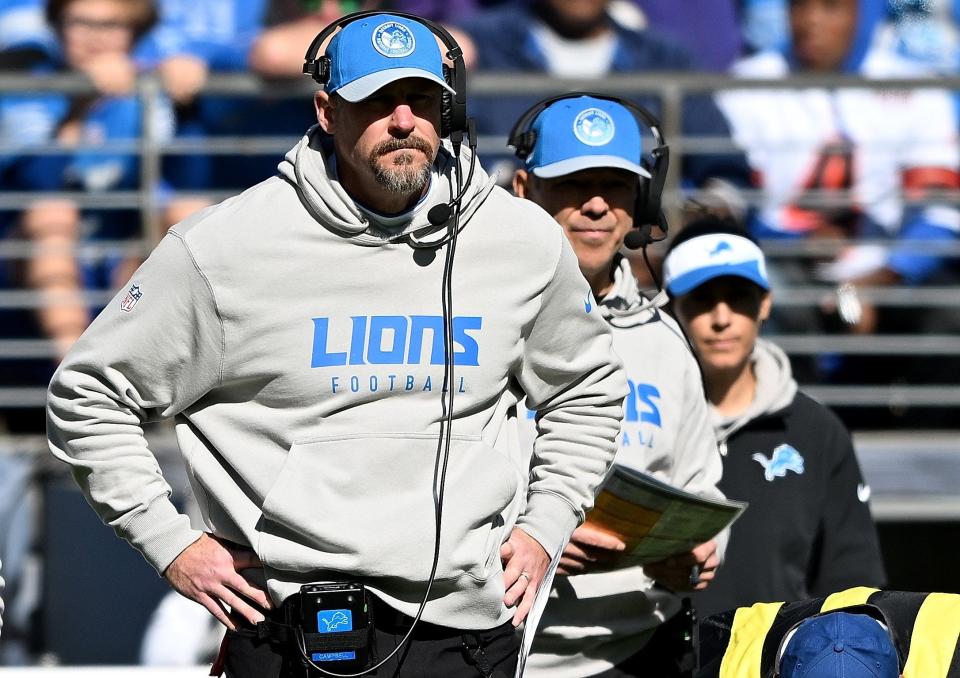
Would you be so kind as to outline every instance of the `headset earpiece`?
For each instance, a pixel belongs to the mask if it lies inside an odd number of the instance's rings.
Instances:
[[[453,111],[454,103],[452,95],[447,90],[442,90],[441,97],[441,114],[440,137],[449,137],[453,127]],[[442,68],[445,81],[453,86],[451,82],[452,76],[451,69],[447,64],[443,64]]]
[[[452,67],[442,63],[443,79],[455,90],[456,95],[443,90],[441,105],[441,136],[451,138],[457,145],[467,131],[466,94],[466,69],[462,50],[451,34],[444,28],[435,22],[405,12],[376,10],[351,13],[328,25],[317,34],[306,53],[302,70],[320,85],[325,86],[330,81],[331,63],[329,56],[318,54],[322,45],[339,29],[354,21],[378,15],[387,14],[411,20],[426,26],[443,44],[447,50],[445,56],[453,63]]]
[[[641,177],[638,183],[638,187],[635,204],[634,215],[635,222],[641,223],[647,220],[650,202],[650,196],[652,179]],[[641,166],[653,175],[651,168],[650,163],[645,160],[641,162]]]
[[[669,161],[669,149],[665,144],[661,144],[652,150],[651,155],[654,162],[647,168],[651,175],[648,181],[649,187],[642,214],[644,219],[652,223],[656,221],[661,213],[662,192],[664,188]]]
[[[515,146],[515,154],[519,159],[524,160],[531,154],[535,146],[537,134],[532,130],[526,130],[510,140],[510,145]]]
[[[316,73],[313,74],[313,78],[318,84],[325,85],[329,81],[330,75],[330,59],[323,55],[317,62],[317,68]]]

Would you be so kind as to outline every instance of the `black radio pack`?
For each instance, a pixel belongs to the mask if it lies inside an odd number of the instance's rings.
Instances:
[[[364,585],[357,583],[304,584],[300,590],[298,619],[294,620],[302,632],[304,656],[317,667],[339,673],[347,673],[365,670],[371,660],[373,635],[370,608]]]

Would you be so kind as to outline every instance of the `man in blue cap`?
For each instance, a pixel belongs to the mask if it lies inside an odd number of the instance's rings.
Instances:
[[[699,645],[700,667],[696,678],[899,678],[960,678],[960,594],[887,590],[858,586],[833,592],[829,595],[785,602],[763,602],[728,610],[705,618],[699,624]]]
[[[453,95],[453,90],[443,77],[439,52],[434,35],[423,24],[381,16],[348,24],[331,40],[326,52],[330,60],[330,77],[324,90],[316,93],[315,102],[320,127],[333,138],[337,161],[337,173],[359,204],[388,215],[403,213],[420,201],[430,184],[431,169],[441,141],[432,114],[439,109],[443,89]]]
[[[899,678],[900,674],[897,650],[885,625],[870,615],[836,611],[809,618],[797,624],[784,638],[774,674],[779,678]]]
[[[440,28],[408,16],[364,13],[345,18],[318,36],[303,67],[326,87],[315,96],[318,122],[286,156],[277,175],[175,226],[67,356],[49,387],[48,430],[52,452],[69,465],[98,512],[184,595],[202,604],[228,628],[223,665],[236,678],[342,675],[487,677],[512,675],[520,648],[516,628],[526,617],[550,561],[581,522],[615,454],[626,384],[605,322],[583,302],[590,294],[573,253],[547,213],[497,187],[465,148],[457,154],[465,101],[454,97],[446,123],[441,100],[463,85],[461,63],[447,80],[437,42]],[[173,415],[204,523],[199,531],[175,507],[141,430],[145,419]],[[517,406],[524,399],[543,412],[532,465],[518,443]],[[326,35],[337,29],[323,57],[316,53]]]
[[[722,497],[716,486],[722,464],[710,429],[697,363],[674,321],[659,309],[666,297],[645,298],[622,251],[626,240],[631,247],[644,246],[644,220],[660,219],[657,175],[666,171],[664,146],[644,152],[641,111],[614,97],[574,94],[534,105],[517,123],[511,141],[523,163],[513,179],[515,193],[540,205],[555,217],[573,247],[599,313],[611,327],[615,349],[624,363],[630,390],[616,462],[688,491],[714,498]],[[684,645],[680,593],[708,586],[724,548],[726,532],[686,553],[641,567],[622,560],[625,542],[591,525],[589,519],[574,532],[560,562],[559,573],[528,662],[526,675],[556,678],[655,676],[663,678],[680,675],[692,645]]]

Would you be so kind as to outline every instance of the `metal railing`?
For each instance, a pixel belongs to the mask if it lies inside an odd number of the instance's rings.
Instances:
[[[726,153],[736,148],[730,139],[683,136],[683,101],[687,95],[733,89],[848,88],[891,90],[930,88],[960,91],[960,77],[865,80],[849,75],[808,75],[774,79],[737,79],[724,75],[692,73],[667,73],[609,76],[600,81],[584,79],[554,79],[534,74],[485,74],[471,74],[469,81],[470,96],[540,96],[562,91],[589,90],[631,97],[646,95],[659,99],[662,127],[676,160],[689,153]],[[140,210],[144,230],[139,242],[80,243],[74,250],[77,256],[115,254],[143,256],[161,236],[155,188],[161,179],[161,162],[165,156],[199,154],[220,155],[283,154],[295,140],[285,136],[221,137],[193,140],[161,139],[153,122],[163,94],[157,77],[145,74],[138,80],[135,93],[142,101],[142,138],[88,147],[138,155],[140,162],[140,187],[133,191],[33,193],[0,190],[0,210],[17,210],[36,199],[67,198],[80,207]],[[774,337],[792,355],[814,355],[825,352],[852,355],[900,355],[960,358],[960,339],[946,335],[846,336],[789,334]],[[927,407],[952,408],[960,404],[948,387],[911,386],[892,391],[881,386],[818,386],[810,389],[830,405],[874,406],[903,401]],[[859,289],[860,298],[881,307],[956,309],[960,315],[960,288],[897,286]],[[209,95],[291,98],[311,97],[316,87],[305,79],[269,83],[248,73],[212,77],[203,91]],[[41,78],[0,73],[0,92],[94,93],[90,83],[81,76],[60,75]],[[763,244],[770,258],[811,259],[832,254],[854,243],[843,240],[817,240],[794,242],[771,241]],[[809,283],[777,289],[776,304],[779,308],[815,307],[833,290],[830,285]],[[0,359],[48,358],[54,355],[53,343],[41,340],[0,340]],[[41,303],[57,303],[51,296],[28,290],[0,291],[0,308],[34,309]],[[42,401],[42,390],[0,388],[0,407],[37,407]],[[672,162],[665,192],[665,204],[676,213],[685,198],[679,182],[679,162]],[[915,242],[898,243],[898,247],[960,258],[960,243]],[[34,244],[23,241],[0,242],[0,260],[29,258],[36,250]],[[64,153],[64,148],[55,142],[33,146],[0,145],[0,155],[11,152],[43,154]],[[486,135],[480,139],[480,153],[505,153],[506,138]],[[109,291],[87,290],[81,298],[91,306],[101,305],[113,297]],[[935,198],[960,204],[960,193],[946,192]],[[202,191],[215,201],[231,195],[232,191]],[[762,193],[749,190],[742,192],[748,203],[757,203]],[[825,202],[846,199],[833,193],[821,196]],[[174,192],[173,196],[196,196],[197,192]],[[890,244],[883,241],[861,242],[857,244]]]

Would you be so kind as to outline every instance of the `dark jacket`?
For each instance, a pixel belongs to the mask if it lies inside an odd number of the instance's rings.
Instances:
[[[856,585],[883,586],[885,571],[868,503],[869,491],[862,477],[848,432],[836,415],[796,389],[785,354],[770,343],[759,341],[754,364],[758,380],[756,400],[762,405],[735,420],[715,426],[723,455],[724,473],[718,487],[727,498],[748,501],[750,506],[733,525],[724,564],[707,589],[693,596],[699,617],[762,601],[796,600],[824,595]]]

